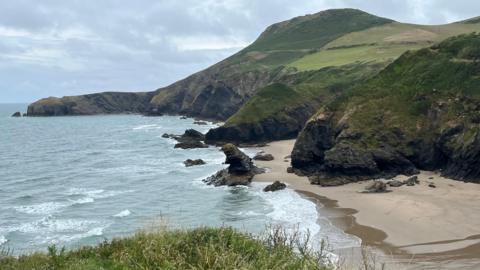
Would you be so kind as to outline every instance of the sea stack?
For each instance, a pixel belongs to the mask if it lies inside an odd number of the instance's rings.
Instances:
[[[222,186],[224,185],[229,186],[246,185],[250,184],[252,180],[255,175],[264,172],[254,165],[252,159],[247,155],[238,149],[235,145],[231,144],[227,144],[222,147],[222,150],[226,157],[225,164],[231,165],[226,169],[221,170],[214,175],[204,180],[208,185]]]

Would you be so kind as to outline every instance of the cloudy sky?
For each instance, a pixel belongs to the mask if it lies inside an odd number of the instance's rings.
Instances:
[[[134,0],[5,0],[0,2],[0,103],[13,102],[30,102],[42,97],[71,95],[103,91],[141,91],[152,90],[164,86],[206,67],[237,51],[252,42],[264,28],[273,23],[309,13],[313,13],[330,8],[350,7],[362,9],[374,14],[404,22],[427,24],[440,24],[455,21],[480,15],[480,1],[474,0],[296,0]]]

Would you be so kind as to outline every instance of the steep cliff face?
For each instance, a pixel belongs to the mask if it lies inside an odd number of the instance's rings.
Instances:
[[[362,179],[400,174],[414,174],[418,169],[441,170],[444,175],[456,179],[476,182],[480,181],[480,144],[480,75],[480,35],[472,34],[452,38],[430,48],[405,54],[375,77],[353,90],[343,98],[326,106],[310,119],[298,139],[292,154],[292,164],[297,171],[310,175],[313,183],[328,185],[333,180],[341,179],[340,183]]]
[[[161,113],[180,114],[197,117],[220,120],[225,120],[236,112],[249,98],[255,94],[256,90],[267,85],[276,80],[285,73],[281,69],[261,70],[252,70],[244,72],[240,72],[231,66],[225,67],[221,64],[204,71],[193,75],[166,88],[157,90],[156,94],[151,101],[149,111]]]
[[[227,142],[248,143],[291,138],[295,138],[303,127],[305,122],[323,105],[329,102],[358,83],[375,74],[384,66],[380,64],[353,64],[340,67],[330,67],[315,71],[302,72],[283,76],[278,82],[260,89],[242,108],[226,121],[224,126],[209,131],[206,136],[208,142]]]

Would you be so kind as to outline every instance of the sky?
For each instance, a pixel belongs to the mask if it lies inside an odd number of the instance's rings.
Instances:
[[[255,40],[268,25],[297,16],[314,13],[331,8],[358,8],[373,14],[403,22],[423,24],[443,24],[473,17],[480,15],[480,1],[476,0],[283,0],[118,0],[6,0],[0,2],[0,103],[17,103],[32,102],[43,97],[73,95],[105,91],[150,91],[170,84],[221,60],[238,51]]]

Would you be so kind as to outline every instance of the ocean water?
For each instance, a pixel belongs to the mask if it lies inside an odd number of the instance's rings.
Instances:
[[[319,216],[315,204],[290,189],[274,193],[261,192],[266,183],[254,183],[249,187],[213,187],[205,185],[201,180],[223,168],[224,155],[216,148],[186,150],[174,149],[174,140],[161,138],[162,133],[182,134],[185,129],[192,128],[205,132],[215,125],[199,126],[193,124],[193,119],[180,119],[176,116],[154,117],[144,117],[135,115],[64,117],[46,118],[10,118],[13,111],[26,111],[26,104],[0,104],[0,249],[7,249],[16,254],[44,251],[50,245],[54,244],[70,248],[97,243],[115,237],[130,235],[141,229],[153,229],[161,223],[172,227],[187,228],[199,226],[233,226],[248,232],[261,233],[267,224],[279,224],[305,232],[309,231],[316,243],[327,237],[332,248],[359,246],[359,240],[344,233]],[[203,158],[208,165],[185,168],[182,162],[189,158]],[[255,149],[245,149],[251,155],[255,154]]]

